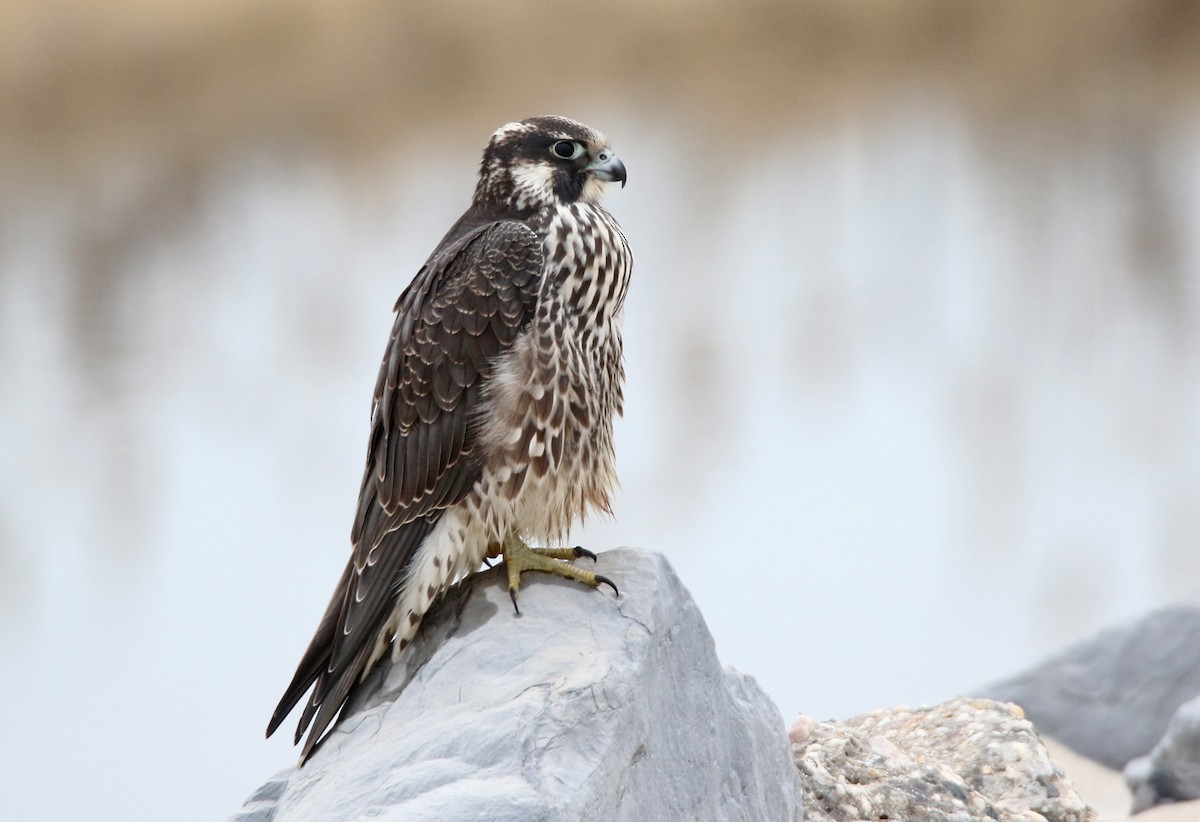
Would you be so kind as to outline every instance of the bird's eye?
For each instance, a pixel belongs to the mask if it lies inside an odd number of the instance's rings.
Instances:
[[[583,152],[583,146],[576,142],[564,140],[560,140],[551,145],[551,152],[557,157],[563,159],[575,159]]]

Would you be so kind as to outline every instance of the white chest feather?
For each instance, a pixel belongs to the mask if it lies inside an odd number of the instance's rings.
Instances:
[[[562,540],[572,522],[585,516],[589,508],[608,510],[610,492],[616,481],[612,443],[612,418],[621,411],[623,371],[620,331],[621,311],[632,268],[632,256],[615,220],[599,206],[577,203],[548,214],[544,226],[544,270],[537,308],[530,326],[498,367],[488,391],[490,418],[482,434],[488,466],[495,471],[498,493],[512,506],[512,527],[532,540],[549,541]]]

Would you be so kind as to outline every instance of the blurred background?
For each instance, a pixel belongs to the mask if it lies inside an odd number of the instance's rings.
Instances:
[[[786,716],[842,717],[886,705],[932,703],[1026,667],[1065,642],[1200,589],[1200,4],[1141,0],[1073,2],[614,0],[604,4],[278,0],[155,3],[148,0],[5,0],[0,6],[0,632],[7,739],[0,757],[0,803],[11,818],[207,820],[227,816],[271,773],[295,762],[286,734],[264,743],[261,733],[342,568],[365,448],[371,391],[396,297],[470,198],[481,148],[498,125],[537,113],[564,113],[605,131],[630,170],[629,186],[608,197],[639,258],[626,317],[627,412],[617,431],[621,491],[614,521],[590,522],[574,536],[594,549],[633,544],[665,553],[700,603],[724,661],[756,676]]]

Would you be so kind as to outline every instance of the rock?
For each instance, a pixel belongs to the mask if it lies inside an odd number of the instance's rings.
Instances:
[[[798,781],[780,712],[751,679],[719,665],[712,638],[696,606],[663,557],[638,551],[623,550],[602,554],[596,569],[618,582],[620,597],[546,575],[527,574],[521,593],[521,615],[515,615],[499,570],[477,575],[449,595],[429,618],[415,643],[396,666],[383,666],[365,682],[335,731],[304,767],[275,775],[234,818],[239,822],[299,822],[303,820],[590,820],[801,820]]]
[[[793,744],[805,742],[815,729],[817,724],[815,720],[805,715],[801,714],[794,719],[788,730],[788,738]]]
[[[1167,731],[1148,756],[1132,760],[1125,769],[1126,781],[1133,795],[1133,812],[1137,813],[1157,805],[1200,798],[1200,695],[1180,707],[1170,721]]]
[[[1054,764],[1063,771],[1082,800],[1105,822],[1122,822],[1130,816],[1131,798],[1121,773],[1085,757],[1046,734],[1039,733],[1040,738]]]
[[[1148,754],[1165,732],[1173,714],[1185,702],[1200,693],[1200,598],[1187,603],[1159,610],[1125,626],[1113,628],[1071,646],[1031,670],[1010,679],[981,689],[982,695],[1019,704],[1036,726],[1085,756],[1119,770],[1133,758]]]
[[[986,700],[957,699],[931,709],[912,710],[903,708],[873,712],[842,722],[819,722],[804,742],[792,745],[794,758],[803,775],[805,816],[809,822],[845,822],[866,819],[1028,822],[1095,822],[1097,816],[1081,800],[1059,769],[1051,762],[1031,723],[1015,707]]]

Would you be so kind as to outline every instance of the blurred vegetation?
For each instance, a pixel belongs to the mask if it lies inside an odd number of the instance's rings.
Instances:
[[[612,0],[602,5],[472,0],[433,4],[363,0],[279,0],[156,3],[149,0],[3,0],[0,5],[0,154],[24,163],[82,161],[113,148],[136,151],[148,144],[186,154],[213,150],[227,143],[295,135],[358,152],[431,122],[451,124],[459,111],[491,123],[542,110],[557,100],[601,98],[708,119],[730,136],[769,129],[773,120],[823,108],[895,81],[919,79],[999,117],[1020,109],[1087,105],[1095,90],[1156,108],[1193,89],[1200,63],[1200,3],[1183,0],[1086,0],[1082,2],[964,2],[960,0],[779,0],[745,3],[728,0]]]

